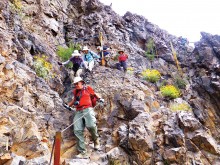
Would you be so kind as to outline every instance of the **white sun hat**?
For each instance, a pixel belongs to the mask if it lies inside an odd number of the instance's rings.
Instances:
[[[77,56],[81,56],[81,55],[78,50],[74,50],[73,54],[72,52],[72,57]]]
[[[103,47],[99,46],[97,47],[97,51],[98,49],[101,50],[103,49],[101,48]]]
[[[85,81],[80,77],[75,77],[73,81],[74,84],[82,81],[83,82]]]
[[[86,46],[84,46],[82,50],[83,51],[89,50],[90,49]]]

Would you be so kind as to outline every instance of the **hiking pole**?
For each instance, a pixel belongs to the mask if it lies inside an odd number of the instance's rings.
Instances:
[[[102,50],[101,51],[101,57],[102,57],[101,61],[101,65],[104,66],[105,66],[105,60],[103,50],[103,39],[102,32],[100,32],[99,37],[100,42]]]
[[[54,139],[51,153],[49,165],[51,165],[52,161],[53,151],[54,153],[55,141],[55,136]]]

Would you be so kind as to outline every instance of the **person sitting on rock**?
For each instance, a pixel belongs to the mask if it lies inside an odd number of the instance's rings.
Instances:
[[[118,53],[119,54],[118,59],[119,63],[116,64],[117,68],[117,69],[121,70],[121,68],[122,66],[125,73],[127,70],[127,66],[126,62],[128,58],[128,55],[124,53],[124,51],[123,50],[119,50]]]
[[[92,135],[92,139],[94,142],[94,149],[97,150],[100,148],[99,136],[97,130],[96,120],[93,105],[92,107],[92,102],[91,97],[96,97],[99,102],[104,103],[104,99],[102,99],[96,95],[93,89],[89,86],[85,86],[85,83],[81,77],[75,77],[74,80],[75,89],[73,91],[74,99],[68,103],[69,108],[70,107],[74,105],[76,109],[76,112],[73,120],[74,124],[74,133],[76,137],[77,141],[77,149],[79,153],[80,154],[76,155],[76,158],[88,158],[87,153],[85,145],[84,136],[84,132],[85,126],[91,134]]]
[[[94,67],[95,61],[95,59],[99,59],[100,57],[95,53],[89,50],[87,46],[84,46],[82,50],[83,54],[84,53],[83,57],[83,61],[84,59],[86,70],[87,68],[90,73]]]
[[[102,60],[102,56],[103,54],[106,66],[108,65],[108,62],[110,58],[110,48],[106,46],[100,47],[102,46],[98,46],[97,48],[99,56],[100,56],[99,60],[101,61]]]
[[[58,62],[59,65],[65,65],[69,63],[70,62],[72,62],[73,66],[71,71],[70,73],[70,77],[73,83],[74,76],[75,77],[80,77],[82,73],[83,69],[85,66],[85,64],[81,56],[81,55],[78,50],[74,50],[74,52],[72,54],[71,58],[65,62],[61,63],[62,62]]]

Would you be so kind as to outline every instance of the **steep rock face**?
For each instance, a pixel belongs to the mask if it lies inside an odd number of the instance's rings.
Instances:
[[[0,115],[0,131],[1,147],[0,164],[48,164],[54,133],[63,129],[71,123],[73,113],[65,110],[62,106],[62,100],[68,101],[72,97],[70,84],[68,78],[68,70],[57,65],[58,58],[56,54],[57,45],[65,46],[68,42],[73,41],[90,46],[93,50],[99,43],[97,36],[99,32],[103,32],[105,44],[112,46],[114,55],[120,49],[124,49],[129,55],[128,66],[134,68],[134,73],[125,74],[113,68],[116,61],[112,61],[111,68],[98,66],[90,77],[90,84],[106,101],[105,105],[96,107],[98,125],[102,147],[100,152],[93,151],[88,132],[85,133],[88,149],[91,159],[85,160],[72,159],[77,152],[71,128],[64,133],[61,153],[63,162],[70,164],[109,164],[113,163],[142,164],[187,164],[219,164],[218,125],[218,104],[219,90],[213,84],[218,85],[219,67],[219,62],[215,57],[219,58],[219,37],[203,34],[203,38],[196,46],[193,57],[190,53],[190,47],[181,45],[176,37],[169,34],[140,16],[127,12],[123,18],[116,14],[109,6],[105,6],[96,0],[76,0],[66,1],[52,0],[10,1],[2,0],[0,4],[1,13],[0,50]],[[174,63],[170,42],[172,42],[182,66],[192,66],[197,68],[183,68],[185,75],[190,74],[198,92],[198,96],[192,92],[183,92],[183,99],[190,100],[194,112],[171,112],[168,107],[169,103],[162,99],[158,91],[158,86],[145,81],[139,76],[140,71],[150,67],[158,69],[162,74],[163,78],[172,82],[172,77],[177,75],[178,71]],[[47,55],[56,77],[45,80],[37,76],[33,66],[34,56]],[[149,38],[153,38],[158,52],[158,58],[150,62],[145,56],[145,46]],[[205,85],[199,81],[201,73],[214,75],[215,79],[207,76],[203,78],[203,82],[209,82],[213,85]],[[202,102],[205,97],[208,101],[206,105]],[[193,58],[190,63],[186,59],[189,57]],[[205,59],[202,63],[198,60]],[[204,56],[209,53],[209,57]]]
[[[219,53],[220,47],[219,36],[215,35],[215,36],[203,32],[201,40],[195,44],[195,48],[189,60],[191,61],[191,71],[193,83],[193,88],[197,91],[200,98],[196,98],[192,100],[192,104],[194,105],[195,109],[194,108],[195,113],[201,122],[208,126],[212,131],[215,136],[218,136],[219,132],[219,118],[220,112],[219,114],[220,105],[219,103],[220,95],[219,91],[220,87],[220,58]],[[203,111],[201,107],[206,107]]]

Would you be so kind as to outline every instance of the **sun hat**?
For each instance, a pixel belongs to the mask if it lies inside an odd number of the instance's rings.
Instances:
[[[97,49],[102,50],[102,47],[100,46],[98,46]]]
[[[74,50],[73,54],[72,52],[72,57],[77,56],[81,56],[81,55],[78,50]]]
[[[84,46],[82,50],[83,51],[89,50],[87,46]]]
[[[122,52],[123,54],[124,52],[124,50],[118,50],[118,53]]]
[[[79,82],[83,82],[84,84],[84,80],[80,77],[75,77],[73,81],[74,84]]]

